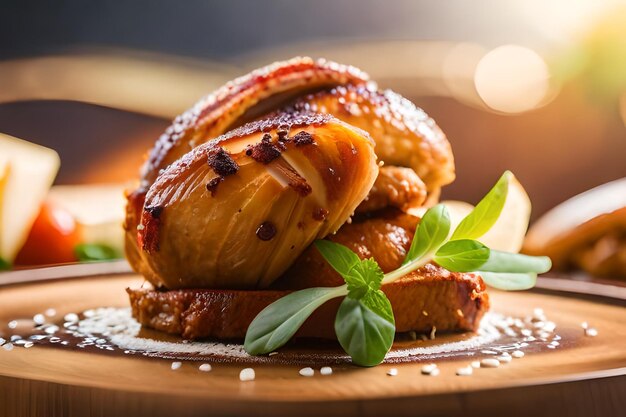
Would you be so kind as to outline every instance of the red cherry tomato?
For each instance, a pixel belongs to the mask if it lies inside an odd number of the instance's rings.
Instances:
[[[62,208],[54,205],[49,202],[44,202],[39,214],[34,223],[25,244],[18,254],[14,262],[16,266],[28,266],[75,262],[77,259],[73,250],[80,241],[80,234],[73,216],[69,212]]]

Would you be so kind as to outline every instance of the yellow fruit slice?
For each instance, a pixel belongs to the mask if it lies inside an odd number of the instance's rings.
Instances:
[[[8,161],[9,166],[8,175],[6,176],[0,210],[0,257],[9,262],[13,261],[16,255],[26,240],[33,223],[40,210],[41,204],[54,180],[60,164],[59,155],[53,150],[0,133],[0,154],[4,160]]]
[[[516,253],[521,250],[528,227],[532,208],[531,202],[524,188],[514,176],[511,176],[507,198],[501,214],[494,226],[484,235],[479,240],[492,249]]]

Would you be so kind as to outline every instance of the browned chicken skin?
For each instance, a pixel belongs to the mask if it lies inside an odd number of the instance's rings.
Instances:
[[[298,57],[288,61],[278,62],[253,71],[228,83],[202,99],[186,112],[176,118],[156,143],[143,170],[142,177],[143,185],[148,186],[154,182],[160,171],[181,157],[195,147],[217,137],[230,130],[258,118],[294,98],[315,90],[347,84],[361,84],[368,81],[368,75],[354,67],[339,64],[321,59],[316,61],[307,57]]]
[[[426,186],[429,196],[434,202],[438,198],[441,187],[452,182],[455,177],[454,162],[449,142],[446,137],[433,120],[421,109],[408,100],[390,90],[380,91],[370,85],[347,85],[309,95],[300,99],[292,107],[298,111],[309,111],[332,114],[336,117],[368,132],[376,143],[376,152],[380,160],[386,165],[412,168]]]
[[[314,241],[337,231],[346,221],[371,188],[378,171],[372,142],[367,134],[328,115],[286,113],[275,118],[249,123],[214,140],[199,146],[166,169],[149,189],[141,216],[139,232],[140,259],[129,259],[156,286],[170,288],[266,288]]]

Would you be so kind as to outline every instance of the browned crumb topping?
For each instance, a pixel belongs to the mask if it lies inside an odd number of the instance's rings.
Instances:
[[[235,174],[238,170],[239,166],[232,158],[229,153],[220,147],[214,147],[209,150],[207,160],[208,165],[219,175],[222,177]]]
[[[211,196],[214,196],[217,190],[218,185],[224,180],[224,177],[219,176],[210,180],[206,185],[207,190],[211,193]]]
[[[264,164],[268,164],[277,158],[281,155],[281,149],[276,144],[272,143],[271,139],[271,135],[266,133],[260,142],[254,145],[249,146],[246,150],[246,155],[250,156],[256,161]]]
[[[315,220],[319,221],[323,221],[327,218],[329,211],[326,209],[322,208],[318,208],[315,210],[314,211],[312,216]]]
[[[148,207],[145,207],[145,211],[149,213],[152,218],[158,219],[161,215],[163,211],[164,207],[162,206],[152,206]]]
[[[269,221],[265,221],[256,229],[256,234],[259,239],[263,241],[268,241],[272,239],[276,235],[277,231],[276,227],[273,223]]]
[[[301,131],[298,133],[292,138],[296,146],[301,146],[310,144],[314,143],[313,138],[313,137],[310,133],[303,131]]]

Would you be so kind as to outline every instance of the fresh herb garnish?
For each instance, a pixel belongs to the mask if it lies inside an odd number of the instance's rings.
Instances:
[[[115,259],[119,259],[123,256],[118,251],[108,245],[100,244],[79,244],[74,249],[74,253],[77,259],[81,262],[90,262],[111,260]]]
[[[332,288],[310,288],[295,292],[281,298],[267,307],[258,314],[250,325],[246,334],[244,345],[245,350],[250,354],[255,355],[271,352],[287,343],[310,315],[320,306],[330,299],[347,294],[346,286]]]
[[[335,288],[312,288],[294,292],[282,298],[265,308],[253,321],[247,331],[244,347],[249,354],[262,354],[271,352],[287,343],[311,314],[319,307],[332,298],[345,297],[341,303],[335,321],[335,330],[339,343],[357,365],[372,366],[381,363],[392,345],[395,333],[395,323],[392,307],[381,286],[394,281],[432,261],[453,272],[478,272],[489,286],[506,290],[518,290],[530,288],[534,285],[538,273],[547,272],[552,265],[548,257],[535,257],[492,250],[477,240],[494,225],[501,213],[506,201],[511,173],[507,171],[467,217],[463,219],[450,236],[450,218],[445,205],[437,205],[426,211],[417,228],[411,246],[401,267],[384,275],[374,259],[361,259],[347,247],[325,240],[315,241],[316,247],[331,267],[341,275],[346,284]]]

